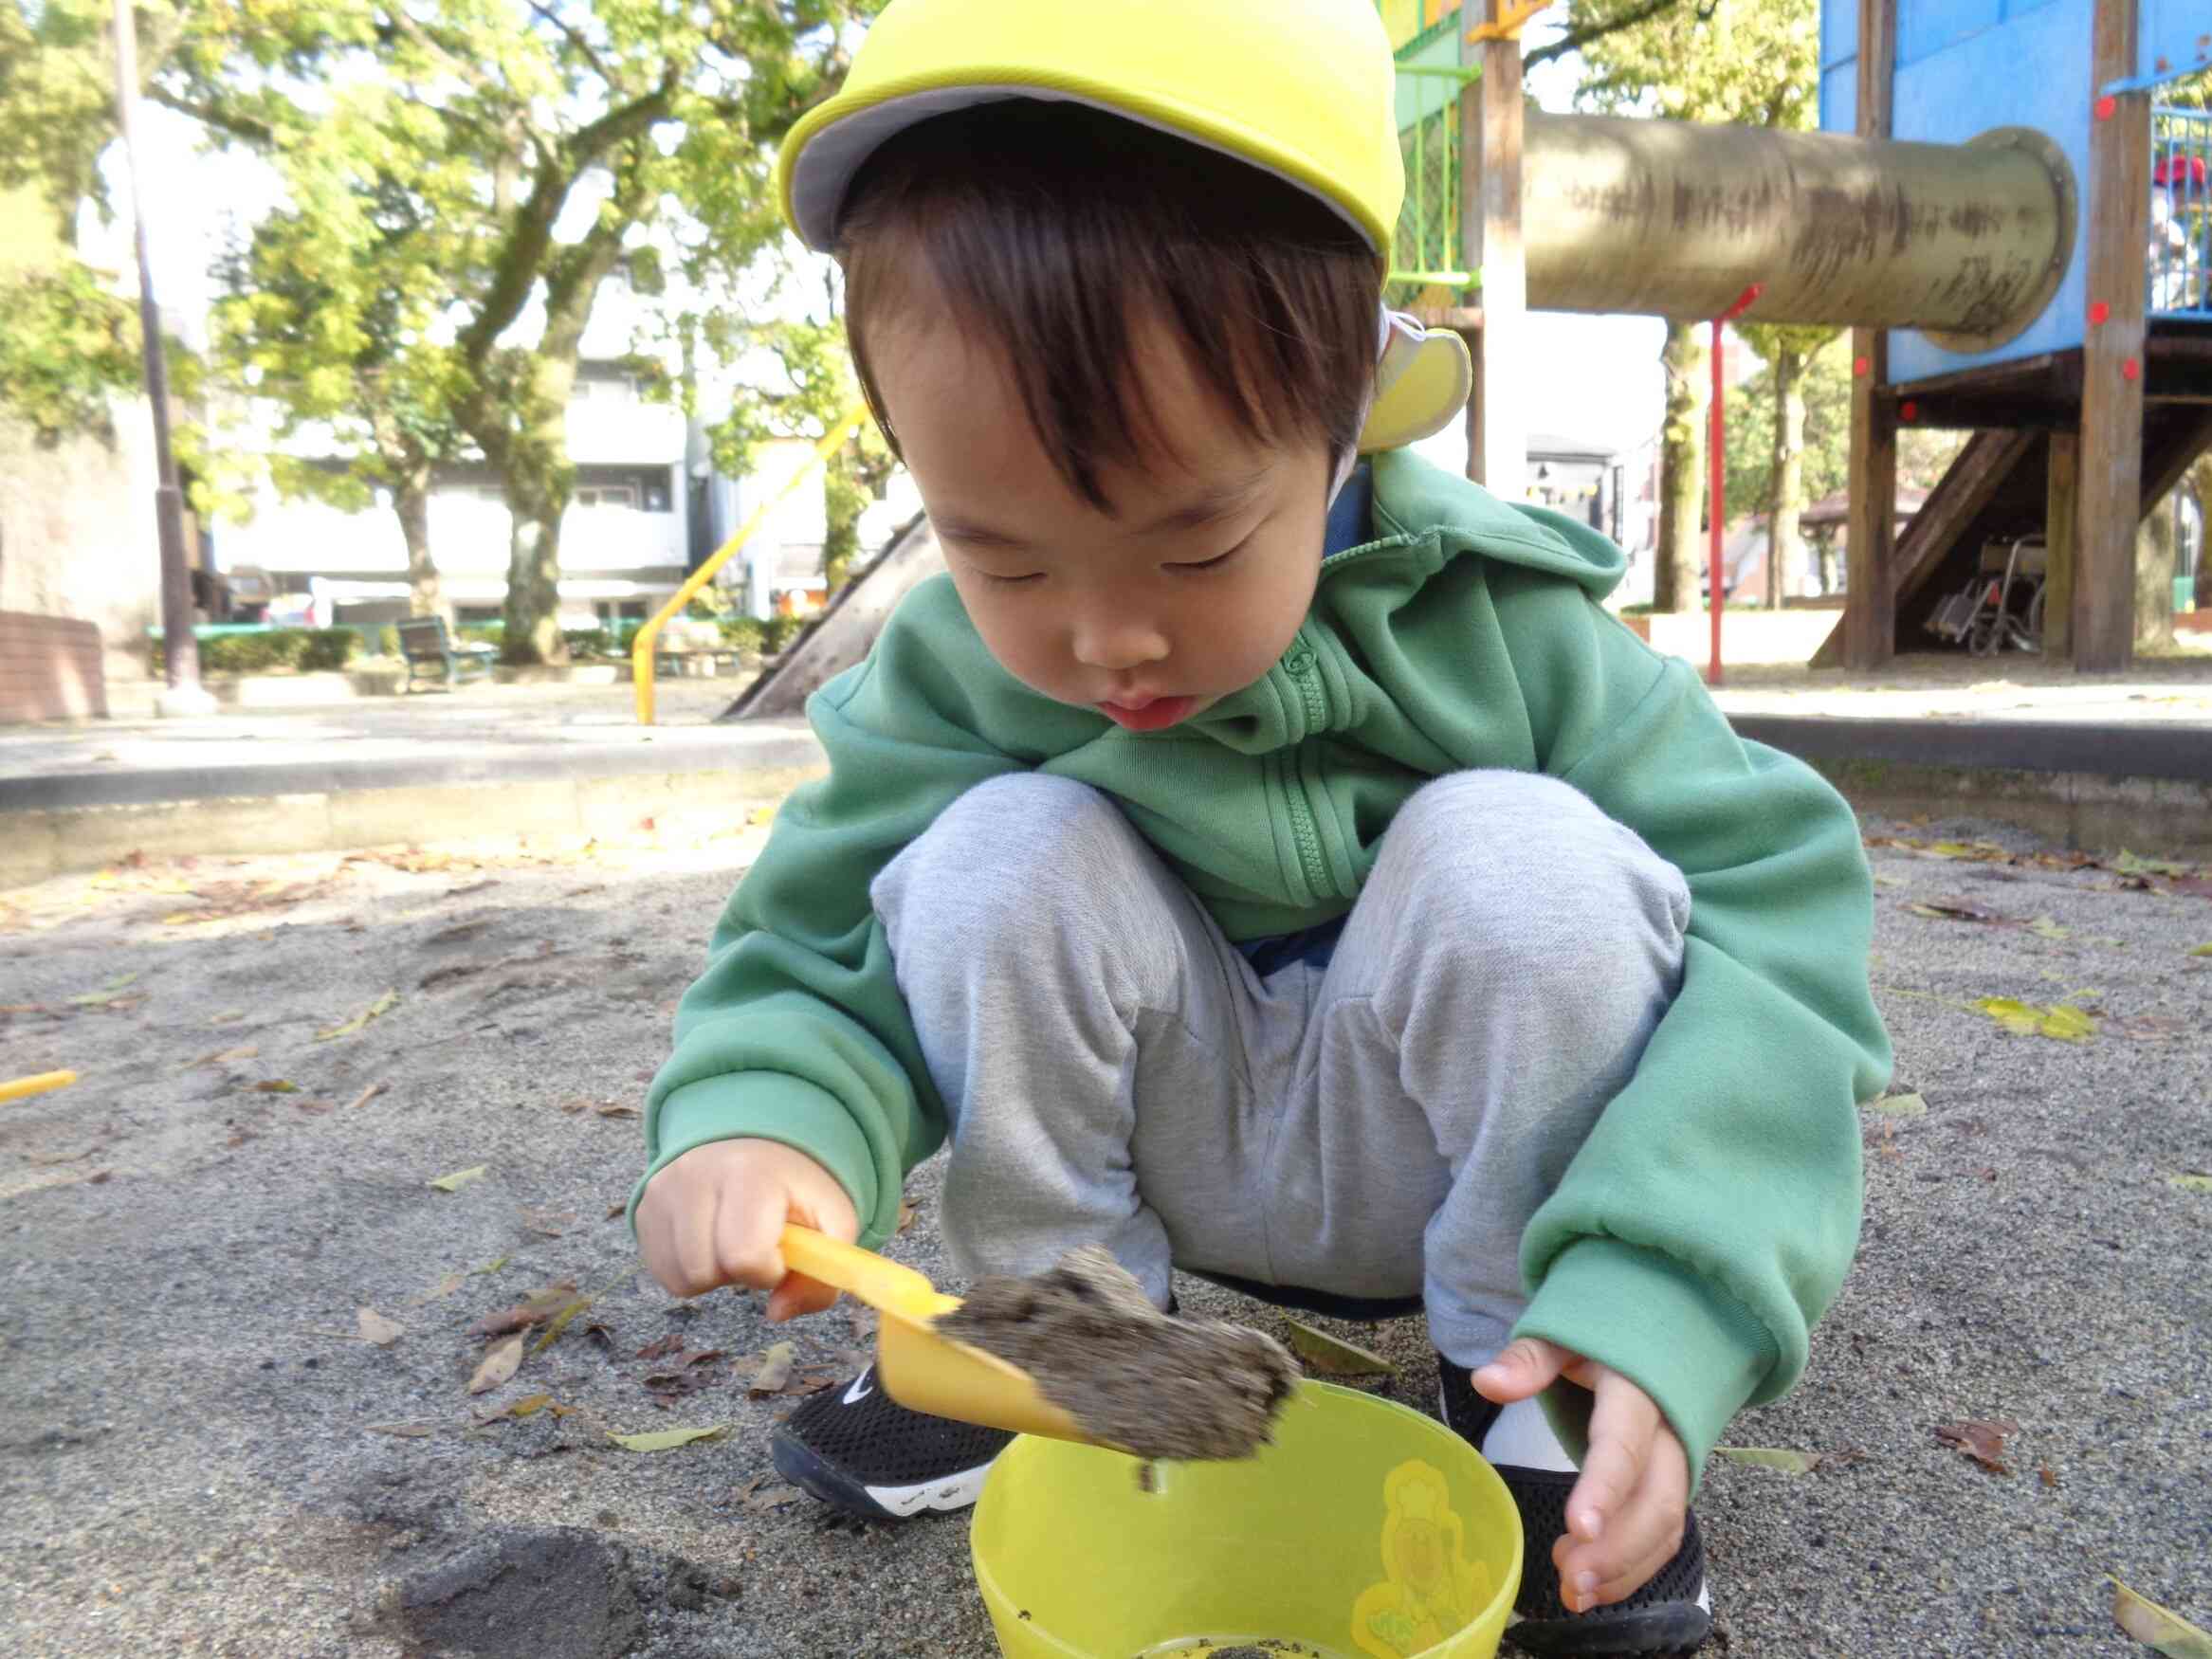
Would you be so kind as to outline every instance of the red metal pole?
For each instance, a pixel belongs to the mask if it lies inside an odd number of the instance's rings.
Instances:
[[[1723,683],[1723,616],[1725,605],[1723,564],[1726,510],[1725,490],[1725,381],[1723,356],[1723,325],[1741,317],[1761,295],[1764,286],[1755,283],[1745,290],[1724,315],[1711,320],[1710,346],[1712,385],[1709,426],[1709,610],[1710,618],[1710,657],[1707,674],[1708,684],[1718,687]],[[1770,530],[1769,559],[1773,556]]]

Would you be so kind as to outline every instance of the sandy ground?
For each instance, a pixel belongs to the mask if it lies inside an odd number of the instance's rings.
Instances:
[[[0,895],[0,1077],[75,1066],[78,1086],[0,1108],[0,1619],[10,1654],[392,1655],[411,1650],[799,1659],[991,1653],[959,1518],[880,1529],[841,1525],[767,1479],[766,1435],[791,1395],[749,1396],[757,1358],[780,1334],[796,1339],[799,1382],[844,1374],[867,1331],[843,1311],[774,1334],[745,1296],[678,1304],[641,1280],[619,1206],[639,1166],[638,1101],[716,908],[757,843],[753,830],[700,844],[584,848],[505,846],[348,861],[328,854],[119,869]],[[1881,846],[1878,982],[1921,1116],[1866,1115],[1870,1211],[1861,1260],[1796,1395],[1736,1424],[1733,1442],[1841,1455],[1809,1475],[1718,1463],[1701,1499],[1725,1650],[1737,1656],[2143,1653],[2111,1625],[2105,1574],[2212,1624],[2212,1194],[2185,1177],[2212,1168],[2212,902],[2164,879]],[[469,1395],[485,1345],[470,1323],[564,1281],[594,1300],[509,1382]],[[1970,1003],[1985,996],[2093,1010],[2085,1041],[2010,1033]],[[1425,1408],[1433,1386],[1417,1324],[1362,1334],[1407,1367],[1385,1390]],[[1939,1442],[1936,1429],[1965,1418],[2017,1422],[1996,1474]],[[917,1218],[893,1253],[936,1270],[935,1168],[911,1181]],[[722,1437],[651,1453],[622,1450],[609,1434],[717,1426]],[[1186,1301],[1280,1330],[1280,1315],[1194,1285]],[[1974,839],[1972,826],[1872,827],[1927,841]],[[388,1346],[361,1340],[362,1307],[400,1327]],[[1912,902],[1983,911],[1997,922],[1915,913]],[[480,1165],[484,1174],[448,1193],[428,1183]]]

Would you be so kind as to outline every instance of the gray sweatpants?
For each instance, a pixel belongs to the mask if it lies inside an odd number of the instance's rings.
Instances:
[[[1080,1244],[1104,1243],[1164,1305],[1173,1266],[1365,1299],[1423,1295],[1436,1348],[1457,1364],[1478,1366],[1497,1352],[1526,1302],[1516,1255],[1523,1230],[1632,1070],[1679,982],[1690,894],[1679,872],[1568,786],[1538,775],[1475,771],[1436,779],[1400,809],[1327,966],[1294,963],[1262,978],[1106,796],[1069,780],[1024,774],[984,783],[960,798],[884,870],[871,889],[927,1064],[953,1117],[941,1221],[957,1267],[968,1273],[1035,1271]]]

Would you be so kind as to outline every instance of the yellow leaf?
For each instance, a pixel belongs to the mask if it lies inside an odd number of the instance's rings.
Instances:
[[[1926,1115],[1928,1107],[1924,1098],[1916,1092],[1884,1096],[1866,1104],[1865,1109],[1882,1116],[1907,1118]]]
[[[451,1193],[484,1176],[487,1173],[488,1165],[478,1165],[446,1175],[429,1181],[428,1185],[435,1189]]]
[[[105,983],[100,990],[69,996],[66,1000],[75,1006],[102,1006],[116,1001],[120,993],[138,979],[139,974],[132,972],[116,975]]]
[[[2095,1025],[2091,1016],[2078,1008],[2067,1005],[2058,1005],[2049,1010],[2038,1022],[2038,1029],[2041,1035],[2062,1041],[2086,1042],[2095,1035]]]
[[[486,1392],[507,1381],[515,1375],[522,1358],[523,1337],[519,1334],[492,1346],[466,1386],[471,1395]]]
[[[2037,1032],[2042,1011],[2033,1006],[2013,999],[1989,997],[1978,999],[1971,1005],[2006,1029],[2018,1034],[2031,1035]]]
[[[2185,1192],[2212,1195],[2212,1175],[2193,1171],[2171,1175],[2166,1177],[2169,1185]]]
[[[1397,1366],[1372,1351],[1340,1340],[1293,1319],[1286,1321],[1291,1348],[1316,1372],[1331,1376],[1397,1375]]]
[[[1803,1474],[1815,1470],[1823,1460],[1823,1454],[1781,1449],[1717,1446],[1712,1449],[1715,1454],[1741,1464],[1769,1468],[1792,1474]]]
[[[389,1346],[404,1334],[403,1327],[372,1308],[364,1306],[356,1310],[357,1337],[363,1341],[379,1346]]]
[[[395,991],[388,991],[360,1014],[341,1025],[317,1032],[317,1041],[328,1041],[353,1034],[360,1030],[371,1021],[382,1015],[397,1005],[399,999]]]
[[[704,1428],[672,1430],[634,1434],[610,1434],[610,1440],[626,1449],[637,1452],[650,1452],[673,1449],[695,1442],[718,1437],[724,1433],[726,1426],[718,1425]]]
[[[2190,957],[2201,958],[2212,957],[2212,943],[2207,943],[2194,948],[2188,953]]]
[[[2114,1587],[2113,1617],[2123,1632],[2169,1659],[2212,1659],[2212,1635],[2168,1610],[2142,1597],[2115,1577],[2107,1577]]]
[[[2048,939],[2056,941],[2071,939],[2073,930],[2057,923],[2052,917],[2038,917],[2029,923],[2029,931]]]

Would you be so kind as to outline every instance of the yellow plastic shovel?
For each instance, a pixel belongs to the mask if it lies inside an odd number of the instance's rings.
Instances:
[[[909,1409],[969,1423],[1083,1444],[1095,1444],[1065,1411],[1044,1399],[1031,1375],[979,1349],[937,1334],[931,1322],[960,1305],[960,1299],[940,1293],[922,1273],[808,1228],[786,1226],[780,1243],[788,1268],[850,1294],[879,1312],[876,1373],[889,1396]]]

